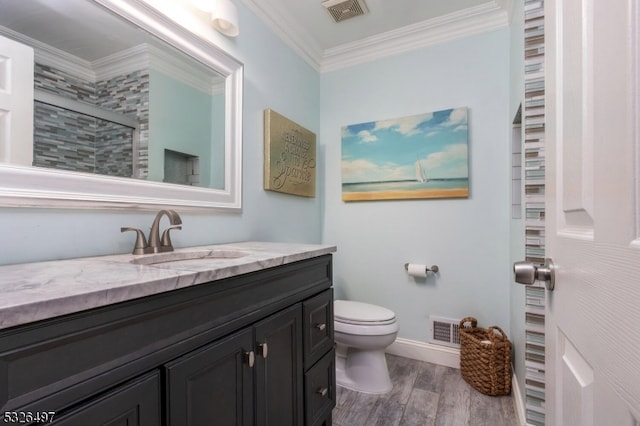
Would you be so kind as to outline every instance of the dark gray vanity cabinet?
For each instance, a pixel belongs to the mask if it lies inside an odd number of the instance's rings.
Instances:
[[[166,365],[167,415],[170,425],[194,426],[199,425],[231,425],[248,426],[253,424],[253,377],[249,358],[252,354],[253,338],[251,330],[245,330],[185,355]]]
[[[273,315],[251,327],[186,355],[166,365],[168,396],[168,416],[170,424],[187,426],[206,425],[302,425],[303,407],[302,390],[303,386],[301,337],[302,333],[301,308],[298,304]]]
[[[273,425],[292,426],[303,424],[304,409],[303,402],[302,323],[302,310],[299,303],[258,323],[255,327],[255,335],[257,348],[255,368],[256,378],[256,425],[261,426]]]
[[[65,414],[53,417],[53,424],[60,426],[85,426],[89,425],[128,426],[156,426],[161,424],[160,372],[156,370],[152,372],[94,398]]]
[[[168,390],[168,416],[170,424],[190,426],[199,425],[271,425],[286,426],[330,424],[331,410],[335,404],[335,354],[333,350],[333,325],[326,326],[332,315],[332,290],[326,290],[318,295],[274,314],[244,330],[177,359],[166,365],[166,382]],[[303,311],[306,315],[303,322]]]
[[[331,408],[335,405],[335,373],[334,369],[331,254],[130,301],[0,331],[0,420],[7,413],[56,412],[53,423],[67,426],[96,425],[184,426],[189,425],[331,425]]]
[[[305,415],[304,424],[310,426],[331,425],[331,415],[332,409],[335,405],[335,361],[334,338],[333,305],[333,290],[327,290],[303,302],[303,324],[305,379],[304,377]]]

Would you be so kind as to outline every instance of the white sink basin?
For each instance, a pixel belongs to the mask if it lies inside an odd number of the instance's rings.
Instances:
[[[193,260],[224,260],[240,258],[248,255],[249,253],[240,251],[230,250],[199,250],[195,251],[181,251],[143,255],[130,261],[130,263],[141,265],[152,265],[162,263],[166,263]]]

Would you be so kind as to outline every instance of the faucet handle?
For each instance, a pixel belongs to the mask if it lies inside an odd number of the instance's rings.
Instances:
[[[133,231],[137,233],[135,245],[132,254],[137,255],[142,254],[146,254],[150,252],[148,247],[146,238],[144,234],[140,229],[129,227],[121,227],[121,232]]]
[[[170,237],[170,231],[174,229],[182,230],[182,226],[178,225],[179,226],[171,226],[164,230],[164,231],[161,238],[161,242],[159,250],[160,251],[164,252],[173,251],[173,248],[172,243]]]

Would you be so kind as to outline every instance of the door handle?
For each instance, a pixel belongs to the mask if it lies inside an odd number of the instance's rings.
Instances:
[[[555,287],[555,266],[551,258],[546,258],[544,265],[538,266],[531,262],[519,261],[521,262],[515,262],[513,266],[515,278],[515,281],[521,284],[528,285],[532,285],[537,280],[544,281],[548,291],[553,291]]]

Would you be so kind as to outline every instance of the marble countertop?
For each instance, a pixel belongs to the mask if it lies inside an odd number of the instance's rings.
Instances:
[[[115,255],[0,266],[0,329],[6,328],[164,292],[217,280],[328,254],[336,251],[336,246],[286,243],[241,242],[177,249],[172,253],[151,255]],[[185,259],[163,263],[163,256]]]

